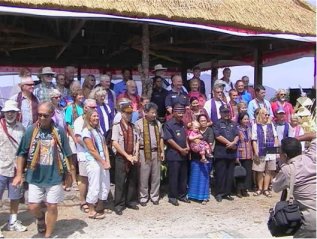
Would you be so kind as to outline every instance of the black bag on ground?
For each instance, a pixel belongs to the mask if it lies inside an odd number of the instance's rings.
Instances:
[[[239,164],[235,166],[234,169],[234,177],[237,178],[242,178],[246,176],[247,174],[247,173],[246,169],[242,166],[240,165],[242,164]]]
[[[274,207],[270,209],[269,214],[270,212],[268,223],[268,228],[270,231],[272,236],[277,237],[287,236],[291,236],[295,234],[302,224],[302,217],[298,202],[293,199],[293,192],[295,176],[295,169],[293,166],[293,174],[291,174],[291,178],[289,196],[289,200],[286,200],[287,193],[287,189],[284,189],[281,196],[281,201],[277,202]]]

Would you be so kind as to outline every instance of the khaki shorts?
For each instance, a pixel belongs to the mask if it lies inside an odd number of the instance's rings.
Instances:
[[[63,188],[61,184],[47,187],[41,187],[33,184],[29,184],[28,202],[31,203],[38,203],[45,202],[53,204],[56,204],[62,202],[64,198],[64,192]]]
[[[276,169],[276,160],[262,161],[262,160],[260,161],[253,161],[252,168],[252,170],[258,172],[275,171]]]
[[[80,161],[78,162],[79,174],[81,176],[85,177],[89,176],[87,174],[87,165],[86,161]]]

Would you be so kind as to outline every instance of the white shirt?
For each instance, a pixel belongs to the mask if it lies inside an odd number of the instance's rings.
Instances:
[[[211,101],[213,99],[211,99],[207,101],[206,100],[204,107],[208,114],[209,118],[211,118]],[[221,105],[226,104],[224,103],[219,100],[220,101],[216,100],[215,99],[215,103],[217,110],[217,118],[219,119],[221,118],[220,113],[220,111],[219,110]]]
[[[304,135],[304,131],[302,127],[301,126],[297,126],[299,127],[299,131],[298,135],[295,135],[296,131],[296,127],[293,128],[289,123],[289,129],[288,136],[290,137],[294,137]],[[305,149],[305,142],[301,142],[302,147],[302,151],[306,150]]]
[[[79,116],[74,122],[74,135],[82,137],[82,132],[84,124],[84,121],[83,116]],[[82,162],[86,161],[86,159],[85,154],[86,150],[80,143],[76,144],[77,155],[78,161]]]

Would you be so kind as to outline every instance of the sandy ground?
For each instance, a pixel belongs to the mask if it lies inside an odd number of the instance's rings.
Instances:
[[[98,220],[89,219],[88,216],[79,210],[77,193],[73,192],[66,194],[66,199],[63,204],[59,208],[59,216],[53,237],[90,238],[122,237],[155,238],[219,238],[266,238],[271,237],[266,225],[267,221],[269,208],[279,199],[279,195],[273,194],[273,198],[267,198],[262,195],[258,197],[251,196],[247,198],[237,198],[233,201],[224,200],[218,204],[213,198],[205,205],[195,202],[189,204],[183,203],[176,207],[168,203],[166,196],[161,199],[160,205],[156,206],[151,203],[137,211],[129,209],[125,209],[122,216],[118,216],[114,213],[110,214],[106,214],[106,219]],[[3,231],[4,237],[9,238],[17,237],[24,238],[38,238],[44,236],[37,234],[35,221],[27,211],[25,205],[22,205],[22,209],[19,215],[19,219],[28,227],[28,231],[19,233],[13,232]],[[7,205],[4,205],[0,211],[0,224],[1,228],[5,224],[8,217]]]

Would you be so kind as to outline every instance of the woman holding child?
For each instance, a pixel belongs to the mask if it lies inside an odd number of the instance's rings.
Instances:
[[[211,169],[211,162],[209,161],[206,162],[202,160],[201,154],[192,152],[190,165],[191,169],[190,170],[189,183],[188,198],[196,200],[201,201],[204,206],[209,199],[209,194],[210,196],[209,190],[210,180],[209,176]],[[208,118],[205,114],[200,114],[197,118],[200,128],[198,133],[202,135],[202,141],[208,142],[211,151],[212,151],[214,140],[214,134],[212,128],[208,126]]]

